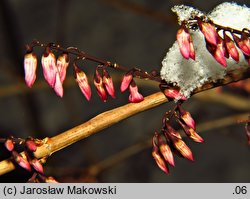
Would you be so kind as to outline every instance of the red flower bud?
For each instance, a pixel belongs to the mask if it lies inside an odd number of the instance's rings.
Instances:
[[[42,62],[42,65],[44,77],[45,79],[52,88],[54,88],[55,83],[56,79],[57,68],[56,67],[56,60],[55,55],[51,52],[49,48],[46,48],[46,52],[43,54],[41,62]]]
[[[15,151],[12,151],[12,155],[16,163],[23,168],[29,171],[31,171],[31,168],[29,162],[25,159],[19,154]]]
[[[182,25],[180,29],[178,31],[176,36],[180,51],[182,55],[185,59],[189,59],[190,58],[195,59],[195,53],[191,37],[189,33],[187,27],[186,29],[185,25]]]
[[[191,128],[195,129],[195,122],[190,113],[185,110],[179,105],[178,104],[178,108],[180,115],[181,119],[186,123],[186,125],[190,127]]]
[[[120,88],[121,92],[124,92],[129,86],[133,78],[133,76],[130,70],[129,72],[124,75],[121,83]]]
[[[226,49],[230,56],[237,62],[239,61],[239,53],[232,39],[227,35],[225,31],[224,32],[224,41]]]
[[[34,53],[30,52],[31,53],[26,54],[24,60],[24,65],[25,77],[26,85],[31,88],[34,83],[36,79],[37,60],[36,55]]]
[[[175,147],[184,157],[185,158],[189,160],[194,161],[193,155],[190,149],[185,143],[182,139],[178,139],[180,140],[177,140],[174,142],[173,143]]]
[[[163,140],[160,135],[157,135],[159,147],[161,153],[164,158],[170,165],[175,166],[173,155],[171,150],[169,146],[166,141],[167,140]]]
[[[32,152],[35,152],[37,148],[37,146],[35,142],[32,138],[28,138],[27,140],[26,138],[25,144],[28,149]]]
[[[111,97],[114,98],[115,98],[115,91],[112,79],[106,69],[104,69],[103,72],[103,83],[106,89],[106,90]]]
[[[156,137],[153,137],[152,143],[153,147],[152,151],[152,155],[157,164],[159,168],[167,174],[169,173],[168,165],[167,164],[164,160],[159,152],[159,150],[156,144],[155,143],[154,138]]]
[[[11,150],[12,152],[14,148],[14,144],[12,140],[12,139],[6,139],[5,143],[4,143],[7,150],[11,152]]]
[[[144,97],[138,92],[138,88],[134,81],[132,81],[129,87],[130,94],[129,97],[129,102],[136,103],[140,102],[144,100]]]
[[[165,134],[167,138],[171,139],[171,141],[176,141],[174,140],[182,139],[180,133],[178,132],[173,128],[172,127],[169,123],[166,123],[167,131],[165,131]]]
[[[217,46],[218,42],[218,34],[216,30],[214,25],[210,23],[201,21],[202,20],[198,19],[198,23],[199,27],[205,38],[209,43],[215,46]]]
[[[234,40],[236,44],[245,55],[250,56],[250,42],[248,37],[244,31],[241,36],[241,38],[240,38],[234,34],[232,34]]]
[[[91,90],[90,86],[88,82],[88,79],[86,75],[83,71],[79,69],[75,63],[73,63],[75,74],[75,78],[81,91],[89,102],[90,98],[91,98]]]
[[[31,166],[38,172],[42,174],[44,173],[43,166],[40,162],[39,160],[35,159],[34,159],[30,161]]]
[[[166,88],[168,89],[164,89],[163,93],[164,93],[166,97],[174,99],[183,100],[187,100],[187,98],[185,96],[181,95],[179,91],[175,89],[171,88]]]
[[[107,101],[107,94],[105,89],[104,86],[102,78],[98,71],[98,69],[96,69],[94,77],[94,84],[96,88],[98,94],[104,103],[105,102]]]
[[[63,83],[65,79],[67,70],[69,63],[69,57],[67,53],[64,53],[58,57],[56,65],[59,73],[61,83],[63,84]]]

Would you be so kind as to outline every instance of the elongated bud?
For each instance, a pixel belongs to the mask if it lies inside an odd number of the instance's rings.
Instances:
[[[225,49],[223,40],[219,37],[218,43],[215,51],[213,57],[214,55],[215,60],[223,66],[226,67],[227,65],[226,58],[225,58],[227,55],[227,51]]]
[[[103,83],[106,89],[106,90],[111,97],[114,98],[115,98],[115,91],[112,79],[107,70],[105,69],[103,69]]]
[[[161,153],[164,158],[170,165],[175,166],[173,155],[171,150],[169,146],[166,141],[165,139],[164,141],[160,135],[156,136],[158,137],[158,141],[159,147]]]
[[[7,150],[11,152],[11,150],[12,152],[14,148],[14,144],[12,140],[12,139],[6,139],[5,143],[4,143]]]
[[[166,123],[166,125],[167,131],[164,132],[166,137],[173,141],[177,140],[182,139],[180,133],[173,128],[169,123]]]
[[[120,88],[121,92],[124,92],[129,86],[133,78],[133,76],[130,70],[129,72],[124,75],[121,83]]]
[[[75,78],[81,91],[89,102],[90,98],[91,98],[91,90],[90,86],[88,82],[88,79],[86,75],[83,71],[79,69],[75,63],[74,61],[73,65],[75,73]]]
[[[35,54],[31,52],[25,55],[24,62],[25,79],[26,85],[31,88],[34,83],[36,79],[37,60],[37,58]]]
[[[239,53],[232,39],[227,35],[225,31],[224,32],[224,39],[225,47],[230,56],[237,62],[239,61]]]
[[[144,100],[144,97],[138,92],[138,88],[134,81],[132,81],[129,87],[130,94],[129,97],[129,102],[136,103],[140,102]]]
[[[25,159],[15,151],[12,151],[12,155],[16,163],[23,168],[29,171],[31,171],[31,167],[28,161]]]
[[[47,47],[45,52],[42,57],[41,61],[43,70],[44,77],[45,79],[52,88],[54,88],[55,83],[56,79],[57,68],[56,67],[56,60],[55,56],[48,47]]]
[[[175,147],[181,154],[182,156],[183,154],[183,157],[189,160],[194,161],[193,155],[191,150],[190,149],[185,143],[182,139],[180,139],[174,142],[173,143]]]
[[[54,84],[54,90],[59,97],[63,97],[63,93],[64,93],[62,84],[59,73],[58,71],[56,74],[55,86]]]
[[[30,161],[31,166],[38,172],[42,174],[44,173],[43,166],[40,162],[39,160],[35,159],[34,159]]]
[[[249,39],[245,33],[243,31],[241,38],[240,38],[234,34],[232,33],[233,38],[235,42],[238,47],[245,55],[250,56],[250,52]]]
[[[177,89],[171,88],[166,88],[168,89],[164,89],[163,93],[164,93],[166,97],[173,99],[182,100],[187,100],[187,98],[185,96],[181,95],[179,91]]]
[[[186,123],[186,125],[193,129],[195,129],[195,122],[190,113],[182,108],[181,105],[178,105],[178,109],[180,114],[181,119]]]
[[[107,101],[107,94],[105,89],[104,86],[102,78],[98,71],[98,69],[96,69],[94,77],[94,84],[96,88],[98,94],[104,103],[105,102]]]
[[[204,139],[200,136],[198,135],[194,129],[189,127],[183,123],[183,122],[178,119],[179,124],[181,125],[186,135],[194,141],[196,142],[203,143],[204,141]]]
[[[190,55],[190,35],[187,28],[186,29],[185,25],[182,25],[180,29],[177,31],[177,35],[176,36],[180,51],[182,55],[185,59],[189,59]]]
[[[67,69],[69,65],[69,57],[67,53],[64,53],[58,57],[56,65],[59,73],[61,83],[63,84],[64,80],[65,80],[66,76]]]
[[[156,145],[155,140],[154,142],[155,137],[153,137],[152,144],[153,146],[152,151],[152,155],[159,168],[167,174],[169,173],[169,169],[167,164],[164,160],[160,153],[159,152],[158,146]]]
[[[210,23],[201,21],[202,20],[198,19],[198,23],[199,27],[205,38],[209,43],[215,46],[217,46],[218,42],[218,34],[216,30],[214,25]]]
[[[35,142],[32,138],[29,138],[25,140],[25,144],[28,150],[32,151],[30,152],[35,152],[37,148],[37,146]]]

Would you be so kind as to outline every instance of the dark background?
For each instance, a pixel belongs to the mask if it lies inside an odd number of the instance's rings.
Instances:
[[[23,60],[25,44],[37,39],[45,43],[54,42],[66,47],[73,46],[98,57],[130,67],[138,67],[150,71],[154,69],[160,70],[162,59],[175,40],[175,35],[178,28],[176,17],[171,11],[171,7],[177,4],[191,5],[207,12],[223,1],[217,0],[204,1],[156,0],[90,0],[53,0],[34,1],[26,0],[0,0],[0,7],[0,133],[0,137],[6,137],[10,135],[24,138],[30,136],[38,138],[51,137],[82,123],[104,111],[126,104],[128,93],[121,94],[118,90],[121,73],[111,72],[114,76],[117,96],[116,100],[109,99],[107,103],[103,103],[98,97],[92,84],[92,100],[88,103],[73,80],[72,67],[69,68],[66,83],[64,87],[64,96],[61,100],[49,87],[44,80],[39,62],[37,81],[32,89],[26,88],[24,81]],[[151,147],[146,147],[118,161],[117,157],[121,157],[118,152],[149,139],[153,136],[155,130],[160,128],[162,115],[172,107],[172,102],[134,116],[58,152],[49,157],[45,170],[47,175],[51,175],[61,182],[87,182],[91,181],[106,182],[250,182],[250,153],[244,134],[244,123],[228,127],[201,132],[206,144],[198,144],[187,141],[195,156],[195,164],[176,157],[176,167],[170,169],[170,175],[165,175],[156,165],[151,156]],[[248,110],[240,110],[213,101],[207,102],[199,100],[194,97],[184,105],[192,114],[198,123],[245,112]],[[31,175],[20,168],[0,177],[0,182],[26,182]],[[96,174],[90,173],[85,169],[113,156],[114,163],[109,160],[107,166]],[[140,90],[145,96],[158,91],[157,85],[149,85],[138,81]],[[91,79],[93,75],[95,64],[83,61],[81,66]],[[1,145],[0,150],[0,156],[3,160],[9,156]],[[248,97],[247,93],[237,91],[237,95]],[[236,3],[250,5],[248,0],[242,1]],[[35,49],[37,56],[41,56],[41,49]]]

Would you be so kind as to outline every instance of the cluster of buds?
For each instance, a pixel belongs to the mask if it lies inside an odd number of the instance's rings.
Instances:
[[[69,63],[69,58],[68,54],[64,52],[56,58],[54,54],[51,50],[49,44],[45,49],[45,51],[42,56],[41,61],[42,66],[43,70],[43,74],[45,79],[51,88],[53,88],[57,95],[61,97],[63,96],[63,83],[65,79],[66,75],[66,73]],[[32,87],[36,79],[37,59],[36,55],[33,52],[33,48],[29,46],[27,46],[27,51],[24,60],[24,62],[25,80],[28,87]]]
[[[138,88],[138,87],[135,82],[133,78],[133,75],[134,71],[132,70],[128,72],[123,76],[123,77],[120,87],[121,92],[123,92],[129,88],[130,95],[129,96],[129,102],[136,103],[140,102],[144,100],[144,97],[139,93]]]
[[[214,24],[212,21],[204,17],[204,18],[195,17],[197,27],[198,27],[204,36],[206,44],[207,49],[217,62],[221,64],[223,67],[227,67],[227,63],[226,59],[230,57],[237,62],[239,61],[239,55],[238,48],[242,52],[245,58],[250,66],[250,41],[249,36],[250,31],[245,28],[241,31],[236,31],[237,33],[232,29]],[[191,59],[195,60],[195,52],[191,36],[189,30],[189,21],[183,21],[181,27],[177,33],[177,40],[182,56],[186,59],[192,58]],[[219,31],[222,31],[222,35],[218,34]],[[192,19],[192,24],[195,24]],[[236,35],[240,35],[240,37]]]
[[[191,161],[194,161],[194,158],[192,152],[188,146],[184,142],[180,133],[171,126],[171,120],[173,116],[183,130],[186,136],[190,138],[194,141],[200,143],[204,142],[203,138],[196,133],[195,122],[191,115],[188,111],[184,110],[180,103],[172,111],[168,112],[164,117],[162,123],[162,128],[160,133],[156,132],[152,140],[152,144],[153,148],[152,151],[152,155],[160,169],[164,171],[167,175],[169,173],[169,169],[168,165],[175,166],[173,155],[173,153],[177,154],[178,156],[183,157]]]
[[[73,61],[74,76],[79,86],[81,91],[89,102],[92,94],[90,85],[88,79],[87,75],[80,69],[76,62],[84,59],[93,61],[98,63],[98,66],[96,68],[93,80],[97,93],[100,97],[103,102],[107,102],[108,95],[115,99],[115,90],[112,78],[109,74],[107,69],[108,67],[117,68],[127,71],[127,69],[116,64],[111,64],[110,62],[99,59],[89,55],[77,49],[72,47],[65,49],[51,43],[47,45],[41,44],[37,41],[35,41],[26,47],[26,54],[24,60],[25,80],[28,87],[32,87],[36,79],[37,62],[37,58],[33,51],[33,46],[40,46],[45,48],[44,52],[41,59],[41,63],[44,77],[47,82],[51,88],[53,88],[57,95],[61,97],[63,96],[63,84],[66,77],[67,69],[70,62],[69,58],[69,54],[78,56]],[[144,99],[142,95],[138,92],[138,88],[133,78],[135,72],[138,73],[138,69],[132,69],[124,75],[121,84],[121,92],[124,92],[128,87],[130,92],[129,98],[129,102],[139,102]],[[147,73],[140,70],[139,73],[141,73],[143,77],[147,78],[151,77],[154,79],[155,77]],[[52,50],[61,52],[57,59],[56,57]]]
[[[10,138],[4,139],[4,145],[7,150],[11,153],[11,159],[13,163],[19,166],[28,171],[33,173],[33,175],[29,182],[56,182],[56,180],[52,177],[46,177],[44,173],[44,170],[43,165],[46,161],[47,160],[43,158],[39,160],[35,158],[34,153],[37,149],[37,147],[41,145],[42,141],[37,139],[34,139],[30,137],[25,140],[19,138],[15,138],[11,137]],[[21,146],[23,146],[25,152],[21,153],[17,152],[18,151],[14,149],[18,147],[17,144],[19,148]]]

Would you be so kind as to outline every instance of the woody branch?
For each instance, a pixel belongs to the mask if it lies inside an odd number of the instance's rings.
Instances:
[[[168,100],[162,92],[158,92],[149,96],[145,97],[143,101],[139,103],[130,103],[125,105],[105,112],[100,114],[86,122],[69,130],[51,138],[47,138],[43,139],[43,144],[37,148],[36,152],[34,152],[34,156],[38,159],[44,157],[49,156],[53,153],[62,149],[76,142],[86,138],[108,127],[113,125],[122,120],[149,109],[153,108],[162,104],[168,102]],[[193,93],[193,95],[197,93],[202,92],[214,88],[218,86],[222,86],[230,83],[249,78],[250,76],[250,67],[246,68],[241,68],[231,71],[222,79],[217,81],[216,83],[210,82],[205,83],[202,87],[196,89]],[[7,173],[15,169],[15,165],[13,163],[9,158],[0,162],[0,175]],[[25,155],[22,151],[23,155],[25,158]]]

